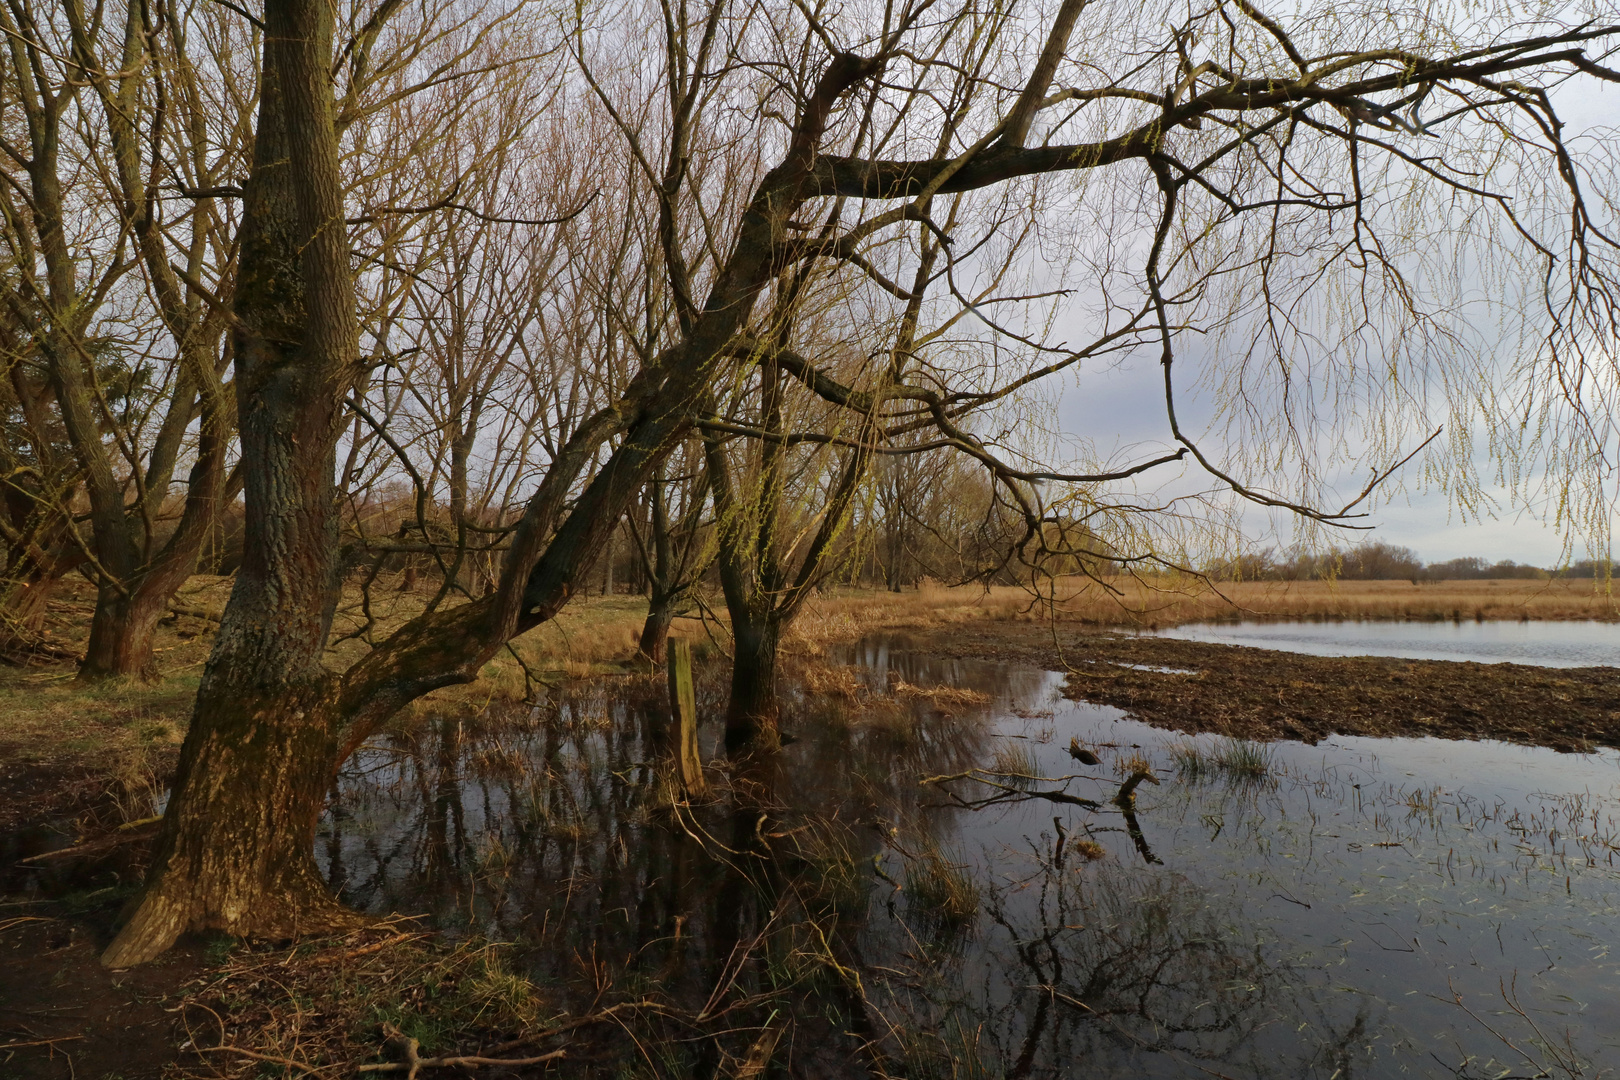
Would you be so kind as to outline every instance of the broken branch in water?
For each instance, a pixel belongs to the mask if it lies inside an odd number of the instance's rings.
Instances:
[[[1061,790],[1038,790],[1000,782],[981,769],[956,774],[928,777],[919,782],[923,785],[937,785],[957,805],[971,810],[1009,801],[1020,801],[1037,798],[1051,802],[1078,806],[1092,810],[1101,809],[1101,804],[1094,800],[1071,795]],[[982,799],[965,799],[942,785],[961,779],[970,779],[984,786],[996,789],[997,793]],[[1074,777],[1043,778],[1030,776],[1018,779],[1041,780],[1065,783]]]
[[[1145,769],[1138,769],[1122,783],[1119,791],[1114,799],[1115,803],[1123,807],[1131,803],[1134,799],[1135,788],[1144,780],[1158,786],[1161,782],[1149,771]]]

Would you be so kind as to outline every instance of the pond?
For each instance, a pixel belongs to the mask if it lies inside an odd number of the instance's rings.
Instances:
[[[1161,636],[1218,644],[1241,645],[1321,656],[1387,656],[1407,659],[1509,663],[1555,667],[1620,666],[1620,623],[1590,620],[1570,621],[1411,621],[1365,620],[1361,621],[1289,621],[1192,624],[1156,631]]]
[[[587,1075],[708,1076],[774,1054],[773,1075],[816,1076],[1463,1077],[1607,1075],[1620,1061],[1620,953],[1610,953],[1620,906],[1620,755],[1608,750],[1580,757],[1508,744],[1347,738],[1260,746],[1178,735],[1124,720],[1117,710],[1062,699],[1060,676],[1026,667],[933,659],[894,639],[873,639],[795,677],[784,728],[795,737],[775,763],[737,771],[716,759],[717,724],[703,728],[716,798],[690,807],[674,796],[656,680],[561,687],[549,701],[508,715],[438,716],[418,736],[374,742],[347,766],[316,843],[325,874],[349,902],[374,911],[426,912],[438,927],[515,942],[528,974],[575,1015],[621,1002],[625,1036],[570,1060]],[[700,682],[700,713],[716,716],[724,691],[714,671]],[[1123,781],[1137,775],[1134,798],[1117,801]]]

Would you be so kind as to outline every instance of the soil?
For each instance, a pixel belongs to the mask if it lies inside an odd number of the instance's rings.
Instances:
[[[117,912],[118,902],[105,905],[99,911],[71,914],[49,913],[60,906],[0,901],[0,1079],[18,1080],[157,1080],[180,1056],[177,1017],[170,1011],[183,985],[201,969],[201,948],[185,942],[152,964],[120,973],[102,968],[97,957],[110,938],[111,915]]]
[[[1502,663],[1419,661],[1379,657],[1320,657],[1263,649],[1038,625],[998,623],[965,626],[913,639],[919,648],[944,656],[1012,661],[1069,673],[1064,692],[1069,698],[1120,707],[1130,718],[1186,733],[1215,732],[1241,738],[1316,741],[1332,734],[1490,739],[1582,752],[1596,745],[1620,747],[1620,668],[1548,668]],[[1130,668],[1124,664],[1186,669],[1186,674]]]
[[[150,829],[121,834],[105,776],[86,764],[21,763],[13,759],[0,768],[0,1080],[146,1080],[167,1075],[180,1054],[173,1005],[182,985],[201,970],[201,945],[184,942],[153,964],[126,972],[109,972],[99,964],[99,953],[110,942],[115,919],[142,872]],[[26,864],[22,861],[70,846],[90,837],[97,845],[82,858],[64,857]]]

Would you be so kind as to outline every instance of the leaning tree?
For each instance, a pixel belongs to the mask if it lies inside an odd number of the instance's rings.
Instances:
[[[335,462],[348,397],[363,370],[345,208],[334,57],[366,50],[336,43],[330,5],[312,0],[271,0],[265,5],[260,105],[234,301],[235,380],[246,474],[245,558],[207,665],[147,881],[102,961],[116,967],[151,959],[190,928],[279,937],[353,922],[320,883],[312,834],[337,766],[400,707],[440,686],[470,681],[505,642],[556,615],[660,460],[690,432],[719,382],[759,356],[747,346],[759,297],[786,272],[809,260],[835,260],[882,273],[862,252],[897,229],[926,223],[935,200],[957,193],[1010,194],[1039,176],[1074,175],[1073,206],[1103,196],[1153,222],[1144,244],[1119,239],[1118,259],[1135,260],[1173,402],[1176,346],[1202,301],[1253,305],[1259,343],[1294,349],[1309,338],[1281,305],[1311,296],[1309,273],[1282,282],[1268,275],[1314,235],[1351,235],[1343,253],[1319,275],[1365,267],[1368,332],[1407,324],[1375,210],[1381,183],[1444,193],[1458,221],[1494,219],[1540,263],[1547,365],[1595,360],[1607,239],[1590,216],[1581,166],[1563,140],[1550,86],[1571,77],[1620,78],[1601,64],[1620,29],[1459,7],[1450,26],[1428,10],[1337,7],[1277,21],[1244,2],[1209,4],[1171,22],[1137,5],[1064,0],[1055,10],[1013,5],[987,29],[961,4],[856,5],[837,12],[729,3],[578,10],[566,36],[572,57],[619,55],[668,100],[660,138],[640,140],[638,166],[656,177],[666,274],[679,332],[561,446],[523,508],[493,594],[414,619],[343,673],[321,663],[339,580]],[[1041,536],[1040,471],[1012,463],[957,422],[950,388],[900,380],[881,395],[982,463],[1023,495]],[[758,164],[731,217],[703,216],[699,237],[681,235],[682,204],[710,193],[688,119],[722,96],[732,103],[718,150]],[[943,116],[931,85],[957,79],[968,27],[1000,41],[979,104],[963,119]],[[1328,518],[1337,514],[1256,485],[1176,422],[1177,450],[1245,497]],[[909,134],[883,156],[853,152],[859,112],[874,89],[881,117]],[[831,403],[874,410],[856,389],[780,355],[782,372]],[[625,44],[626,27],[663,27],[655,63]],[[1536,220],[1507,197],[1520,184],[1560,214]],[[828,232],[817,228],[838,199],[853,207]],[[373,36],[395,5],[385,4],[360,33]],[[684,259],[679,244],[693,239],[706,261]]]

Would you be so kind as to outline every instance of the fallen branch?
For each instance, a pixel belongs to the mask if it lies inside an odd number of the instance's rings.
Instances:
[[[112,833],[81,843],[32,856],[19,860],[17,865],[29,865],[53,859],[83,855],[110,849],[122,844],[147,839],[156,833],[156,827],[162,820],[161,816],[142,819],[119,826]]]
[[[317,965],[342,962],[381,951],[390,946],[407,941],[431,937],[426,933],[403,933],[363,946],[338,953],[312,956],[303,962],[308,964]]]
[[[369,1064],[358,1066],[360,1073],[406,1072],[406,1080],[415,1080],[419,1071],[425,1068],[456,1067],[474,1068],[482,1066],[522,1066],[540,1064],[566,1057],[566,1050],[557,1050],[542,1055],[525,1058],[494,1058],[478,1056],[463,1056],[422,1058],[419,1054],[419,1041],[413,1038],[407,1037],[395,1040],[403,1043],[405,1062]]]
[[[1161,782],[1149,771],[1144,769],[1139,769],[1123,782],[1114,800],[1119,806],[1125,806],[1133,802],[1136,788],[1143,780],[1158,786]]]
[[[296,1069],[311,1075],[321,1075],[336,1066],[314,1066],[293,1060],[268,1055],[227,1044],[215,1047],[193,1047],[197,1053],[228,1052],[259,1061]]]
[[[171,601],[168,606],[168,610],[173,614],[187,616],[217,625],[221,623],[221,617],[202,608],[185,605]]]
[[[82,1035],[74,1035],[28,1041],[12,1042],[0,1044],[0,1050],[9,1050],[28,1047],[47,1045],[53,1045],[58,1042],[78,1040],[86,1037]]]

